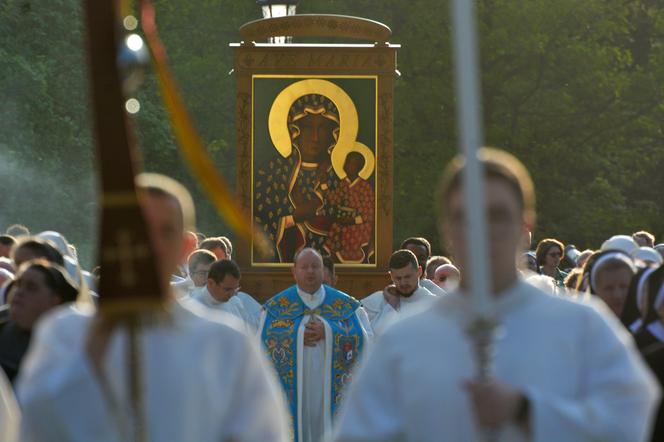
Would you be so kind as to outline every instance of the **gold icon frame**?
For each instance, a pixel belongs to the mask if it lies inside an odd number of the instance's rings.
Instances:
[[[346,174],[343,169],[343,163],[347,154],[353,150],[365,156],[365,165],[359,174],[364,180],[369,179],[373,174],[374,202],[374,219],[372,236],[374,240],[373,263],[336,263],[335,267],[376,268],[378,251],[378,190],[379,171],[376,165],[379,160],[379,152],[378,109],[379,77],[375,75],[284,75],[256,74],[251,76],[251,148],[250,153],[251,170],[250,201],[251,219],[254,221],[255,148],[256,119],[255,114],[256,80],[273,79],[290,79],[297,80],[281,90],[271,105],[267,125],[271,140],[279,155],[285,158],[291,154],[291,142],[286,120],[290,106],[301,96],[312,93],[324,95],[334,102],[340,114],[340,133],[336,144],[331,153],[332,166],[340,179],[345,178]],[[355,105],[349,95],[339,86],[329,81],[336,79],[355,79],[372,80],[374,84],[374,111],[373,124],[374,152],[366,145],[356,139],[358,133],[359,119]],[[285,262],[261,262],[255,260],[253,240],[250,246],[250,261],[253,268],[289,268],[293,264]]]

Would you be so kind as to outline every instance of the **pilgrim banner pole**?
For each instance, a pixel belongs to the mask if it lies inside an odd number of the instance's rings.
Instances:
[[[99,259],[101,266],[98,313],[88,339],[88,353],[101,387],[121,430],[126,430],[125,438],[137,441],[148,440],[144,403],[140,338],[145,314],[164,313],[170,300],[169,289],[158,276],[158,261],[140,205],[134,181],[136,173],[141,170],[140,157],[126,112],[134,112],[129,104],[137,100],[128,99],[142,81],[141,73],[150,58],[143,47],[148,47],[155,63],[157,76],[178,143],[185,158],[220,214],[236,232],[261,244],[264,236],[253,229],[253,224],[237,204],[232,193],[214,166],[189,116],[166,61],[166,51],[158,37],[154,9],[151,0],[140,0],[140,15],[147,40],[147,46],[137,31],[139,22],[132,14],[132,0],[83,0],[97,161],[100,167],[100,202],[102,211],[100,234]],[[129,419],[110,389],[102,362],[110,334],[119,326],[127,328],[129,338],[127,352],[130,412]]]
[[[478,148],[482,145],[482,131],[479,88],[478,56],[474,12],[474,0],[453,0],[452,6],[457,104],[457,119],[460,147],[464,154],[465,162],[463,177],[465,207],[466,243],[469,247],[470,279],[469,289],[471,293],[474,318],[467,331],[473,342],[478,368],[478,380],[487,380],[491,372],[494,332],[497,326],[493,313],[493,301],[490,293],[487,230],[485,218],[484,174],[483,166],[477,159]]]
[[[138,441],[148,440],[144,411],[140,339],[142,329],[140,317],[143,313],[163,310],[167,300],[168,287],[162,286],[157,269],[158,260],[149,237],[148,227],[140,206],[134,182],[136,170],[140,170],[139,157],[125,110],[125,97],[123,91],[123,74],[118,66],[119,48],[123,42],[117,8],[121,5],[114,0],[83,0],[83,6],[87,36],[86,42],[88,59],[97,161],[100,169],[100,193],[101,217],[99,259],[101,266],[98,310],[88,335],[87,352],[108,405],[118,424],[118,431],[125,431],[123,438]],[[127,369],[130,416],[126,418],[125,406],[119,404],[110,388],[103,361],[111,333],[120,326],[128,330]]]

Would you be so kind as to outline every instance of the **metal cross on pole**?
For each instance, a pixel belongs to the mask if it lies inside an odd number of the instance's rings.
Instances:
[[[471,277],[469,285],[475,319],[468,329],[468,333],[473,341],[475,348],[478,365],[478,377],[485,380],[490,373],[493,334],[496,326],[493,316],[493,300],[490,294],[489,279],[489,266],[487,249],[488,241],[484,204],[484,172],[482,163],[478,161],[477,152],[483,141],[482,129],[476,29],[474,13],[475,0],[453,0],[452,6],[457,104],[457,115],[460,147],[464,154],[465,162],[463,182],[465,206],[466,242],[469,247],[469,273]]]

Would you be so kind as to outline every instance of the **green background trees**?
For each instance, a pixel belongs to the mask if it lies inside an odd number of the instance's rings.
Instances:
[[[653,0],[570,0],[546,1],[482,0],[478,5],[486,143],[513,151],[527,164],[536,182],[539,220],[535,237],[553,236],[582,247],[596,247],[610,235],[645,229],[664,236],[664,84],[664,6]],[[85,265],[93,264],[96,223],[96,196],[80,0],[8,0],[0,4],[0,97],[0,182],[4,191],[0,203],[0,230],[17,221],[35,230],[58,229],[79,247]],[[433,195],[440,171],[456,150],[455,108],[448,7],[437,0],[362,2],[350,0],[303,0],[297,11],[346,14],[371,18],[388,24],[393,29],[393,42],[402,44],[395,98],[395,243],[409,235],[425,235],[439,244],[435,225]],[[231,184],[235,179],[234,81],[229,43],[238,41],[237,27],[261,15],[253,0],[157,0],[158,25],[169,52],[171,64],[199,131],[216,163]],[[151,73],[138,94],[142,107],[135,120],[146,170],[164,172],[186,183],[196,196],[200,230],[209,234],[228,233],[181,162]]]

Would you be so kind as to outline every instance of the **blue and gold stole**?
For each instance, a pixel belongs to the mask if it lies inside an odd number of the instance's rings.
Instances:
[[[297,287],[293,286],[277,294],[263,305],[267,313],[261,336],[261,340],[267,350],[267,354],[276,369],[287,397],[291,413],[295,437],[297,442],[297,407],[297,332],[304,315],[316,315],[326,320],[332,331],[331,401],[332,415],[334,415],[341,400],[341,396],[344,385],[350,381],[352,369],[362,350],[364,342],[362,329],[355,313],[361,303],[350,296],[324,284],[325,294],[323,302],[313,310],[308,308],[297,293]]]

